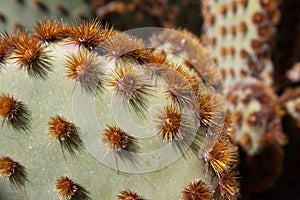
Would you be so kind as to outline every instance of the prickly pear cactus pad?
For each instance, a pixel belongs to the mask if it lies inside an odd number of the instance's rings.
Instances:
[[[12,200],[19,199],[73,199],[77,200],[94,199],[167,199],[236,199],[239,194],[236,166],[238,162],[237,148],[231,144],[228,137],[231,126],[224,118],[224,99],[217,68],[199,42],[188,34],[173,30],[168,30],[184,44],[181,52],[175,52],[166,46],[155,46],[147,41],[152,34],[150,29],[140,29],[121,32],[95,21],[69,25],[52,20],[38,22],[34,32],[27,32],[22,29],[1,35],[0,52],[0,115],[2,124],[0,138],[0,199]],[[151,30],[157,37],[162,29]],[[193,60],[189,61],[191,52],[196,52]],[[194,48],[194,50],[185,50],[185,48]]]
[[[64,23],[70,23],[77,19],[83,19],[92,18],[92,12],[90,6],[88,2],[83,0],[53,0],[49,1],[43,0],[13,0],[9,1],[5,0],[0,0],[0,31],[9,30],[12,28],[16,28],[20,27],[25,28],[29,30],[34,30],[35,21],[49,18],[49,17],[64,21]]]
[[[281,145],[285,144],[285,137],[281,130],[280,115],[276,112],[277,108],[277,98],[271,89],[263,85],[262,82],[250,77],[238,82],[229,90],[228,97],[229,103],[228,107],[233,112],[234,120],[235,133],[233,140],[241,146],[246,151],[251,155],[256,154],[266,146],[271,145]]]
[[[272,85],[273,81],[273,67],[270,58],[270,42],[275,31],[275,27],[279,19],[280,15],[278,8],[279,0],[233,0],[225,1],[209,0],[202,0],[202,13],[204,20],[203,33],[203,43],[215,57],[217,64],[221,66],[226,86],[231,85],[234,81],[247,76],[251,76],[260,79],[267,85]]]

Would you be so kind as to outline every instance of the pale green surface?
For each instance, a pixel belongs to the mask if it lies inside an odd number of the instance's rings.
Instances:
[[[190,157],[186,159],[181,158],[170,165],[158,171],[146,173],[131,174],[117,171],[104,165],[87,151],[77,154],[77,158],[69,156],[68,152],[65,152],[67,158],[65,161],[57,140],[48,145],[49,141],[47,134],[47,122],[51,116],[58,114],[62,114],[70,121],[74,120],[77,125],[81,123],[75,119],[79,116],[73,113],[73,106],[75,107],[77,101],[72,100],[72,94],[74,82],[66,79],[64,76],[65,72],[63,66],[64,52],[72,50],[72,46],[65,45],[52,47],[53,70],[45,81],[37,80],[28,77],[23,70],[17,70],[16,64],[10,64],[3,69],[0,78],[0,91],[12,93],[18,100],[23,101],[28,107],[32,114],[32,130],[28,135],[15,132],[5,126],[0,130],[0,155],[7,155],[18,161],[27,168],[28,176],[30,182],[26,183],[25,189],[29,199],[39,199],[48,200],[59,199],[55,190],[55,180],[61,176],[66,175],[86,188],[90,193],[92,199],[102,199],[106,200],[115,199],[115,196],[120,190],[128,188],[137,192],[141,195],[148,199],[152,199],[179,200],[182,188],[197,178],[203,179],[203,174],[202,165],[198,159],[194,157]],[[23,191],[14,189],[4,177],[0,177],[0,199],[11,200],[19,200],[26,199]],[[109,109],[103,114],[99,113],[98,107],[103,100],[104,107],[108,105],[110,93],[104,92],[107,96],[100,97],[96,102],[95,108],[99,122],[103,118],[107,119],[112,118]],[[100,134],[93,133],[96,146],[86,146],[92,153],[100,143],[101,127],[95,128]],[[88,144],[91,139],[88,131],[81,129],[83,140]],[[80,110],[87,111],[86,108],[75,108]],[[82,124],[91,122],[88,118]],[[93,119],[95,113],[91,113],[91,119]],[[74,94],[79,91],[75,90]]]

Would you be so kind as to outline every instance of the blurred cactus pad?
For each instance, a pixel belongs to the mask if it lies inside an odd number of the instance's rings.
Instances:
[[[197,38],[185,30],[139,29],[121,32],[95,21],[69,25],[51,19],[37,22],[34,31],[30,32],[19,29],[1,35],[0,52],[0,115],[2,124],[0,138],[0,199],[11,200],[20,199],[122,199],[184,199],[236,199],[239,194],[236,166],[238,162],[237,148],[231,144],[228,138],[232,129],[229,122],[225,116],[222,80],[214,63]],[[161,42],[167,35],[169,39]]]
[[[92,12],[88,1],[82,0],[54,0],[50,1],[42,0],[14,0],[10,1],[2,0],[0,2],[1,6],[0,11],[0,31],[9,30],[13,28],[18,28],[20,27],[25,28],[28,30],[33,30],[35,22],[38,20],[46,19],[50,17],[59,20],[61,20],[65,23],[70,23],[78,19],[87,19],[92,17]]]

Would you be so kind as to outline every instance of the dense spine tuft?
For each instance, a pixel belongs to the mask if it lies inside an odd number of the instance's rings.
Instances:
[[[75,155],[75,150],[79,151],[83,149],[83,143],[80,137],[78,128],[76,127],[74,123],[72,123],[66,120],[66,118],[62,116],[57,115],[55,116],[50,118],[49,122],[48,123],[48,135],[51,141],[52,140],[58,140],[62,148],[68,150],[71,154]]]
[[[143,114],[147,110],[147,106],[149,102],[147,97],[151,96],[151,85],[146,83],[146,80],[144,80],[142,75],[137,69],[132,66],[123,66],[123,68],[117,68],[109,74],[108,82],[108,86],[112,87],[114,92],[117,96],[121,97],[124,103],[129,103],[129,104],[137,114]]]
[[[17,131],[29,131],[30,127],[31,114],[30,113],[26,105],[20,101],[16,99],[11,95],[2,93],[0,96],[0,115],[3,119],[3,123],[7,123],[9,127],[10,126]]]
[[[67,78],[79,83],[84,90],[88,93],[96,94],[99,90],[103,89],[103,73],[101,68],[100,67],[100,62],[97,62],[97,58],[91,53],[83,49],[75,53],[70,54],[67,58],[66,63],[65,61],[66,73]]]
[[[145,200],[142,197],[135,192],[132,191],[128,189],[126,190],[120,191],[120,194],[116,195],[118,200]]]
[[[24,31],[19,29],[15,35],[14,33],[11,37],[12,42],[14,49],[12,57],[16,62],[19,65],[20,69],[25,69],[30,77],[33,77],[42,79],[46,79],[49,71],[51,71],[50,63],[50,59],[40,41],[32,35],[27,35],[29,34]]]
[[[0,158],[0,176],[7,176],[9,181],[15,186],[19,187],[24,186],[26,181],[27,181],[27,174],[24,167],[18,162],[15,161],[11,158],[7,156],[4,156]]]
[[[73,181],[73,180],[66,176],[62,176],[56,180],[56,190],[57,190],[59,195],[61,198],[61,199],[80,200],[87,200],[91,198],[87,195],[89,194],[87,190],[83,187]]]
[[[163,141],[167,141],[172,142],[172,140],[182,140],[183,138],[183,134],[180,128],[181,128],[182,124],[182,118],[181,114],[176,105],[171,104],[164,107],[163,111],[159,114],[155,120],[155,127],[158,133],[158,135],[162,135],[163,137]]]
[[[189,184],[182,192],[182,200],[211,200],[213,196],[213,194],[210,188],[206,186],[206,185],[203,181],[199,180],[195,180],[195,181]]]

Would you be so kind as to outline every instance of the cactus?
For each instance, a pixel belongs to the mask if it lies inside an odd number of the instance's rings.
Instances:
[[[29,33],[22,29],[1,35],[0,51],[1,75],[0,115],[2,123],[0,145],[0,174],[7,178],[1,178],[0,198],[8,200],[13,199],[141,199],[186,199],[202,197],[206,199],[236,199],[239,194],[236,166],[238,162],[237,149],[229,141],[228,137],[231,127],[228,121],[224,121],[223,97],[221,81],[214,64],[195,36],[183,31],[173,33],[171,38],[177,38],[181,43],[181,52],[171,52],[167,46],[146,45],[144,41],[127,33],[123,33],[104,25],[97,21],[68,25],[53,19],[37,23],[34,32]],[[174,43],[169,46],[177,47]]]
[[[64,23],[72,23],[76,19],[83,19],[92,18],[92,12],[89,6],[88,2],[80,0],[71,1],[69,0],[65,0],[61,1],[57,0],[52,1],[38,0],[31,0],[33,1],[25,0],[19,0],[7,1],[3,0],[5,1],[1,1],[0,16],[0,31],[9,30],[12,28],[25,28],[29,30],[34,30],[34,25],[37,20],[46,19],[50,17],[55,19],[64,21]]]

